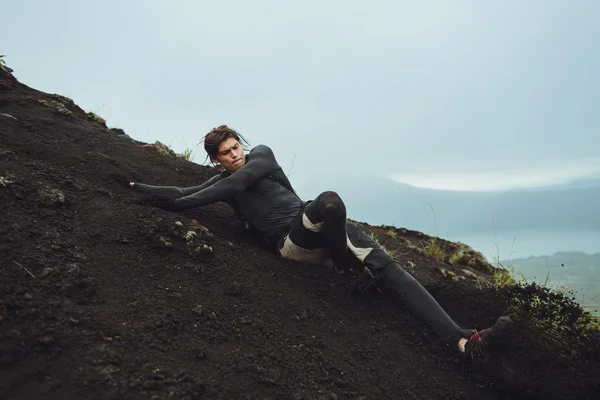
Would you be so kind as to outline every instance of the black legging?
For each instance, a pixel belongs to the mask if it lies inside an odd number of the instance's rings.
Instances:
[[[301,249],[312,250],[327,248],[327,254],[338,268],[345,268],[364,265],[371,271],[378,286],[389,289],[400,294],[409,310],[420,317],[443,339],[449,341],[457,341],[461,338],[471,336],[471,331],[460,327],[449,317],[439,304],[424,287],[399,265],[369,236],[347,221],[345,205],[337,193],[329,191],[321,194],[307,205],[301,216],[295,220],[288,239]],[[282,250],[285,240],[281,240],[278,250]]]

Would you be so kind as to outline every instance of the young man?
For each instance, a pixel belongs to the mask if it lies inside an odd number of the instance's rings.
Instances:
[[[235,130],[223,125],[210,131],[204,138],[204,147],[212,162],[220,164],[222,172],[198,186],[185,188],[166,186],[153,186],[140,183],[130,182],[130,187],[142,193],[148,194],[147,204],[174,211],[203,206],[220,201],[228,202],[240,217],[247,228],[258,231],[272,250],[284,258],[318,264],[330,257],[338,270],[364,265],[371,272],[377,285],[398,292],[410,310],[419,316],[444,340],[456,343],[460,352],[469,355],[482,354],[483,347],[490,338],[504,330],[511,321],[509,317],[500,317],[493,327],[479,332],[459,327],[445,312],[433,297],[408,273],[403,269],[371,238],[352,224],[347,222],[345,204],[335,192],[324,192],[311,201],[303,201],[297,195],[270,148],[264,145],[256,146],[245,156],[242,141],[248,143]]]

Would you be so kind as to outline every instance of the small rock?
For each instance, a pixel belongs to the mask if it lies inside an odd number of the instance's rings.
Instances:
[[[38,343],[45,345],[48,345],[54,343],[55,340],[53,336],[51,335],[46,335],[38,339]]]
[[[453,280],[458,280],[458,276],[453,272],[444,268],[439,268],[440,273],[445,277],[447,278],[451,278]]]
[[[73,100],[65,96],[59,94],[53,93],[55,94],[49,94],[48,96],[65,106],[74,106],[75,104]]]
[[[114,198],[114,196],[110,191],[103,189],[97,189],[99,190],[95,190],[94,193],[97,194],[108,197],[109,198]]]
[[[17,121],[19,120],[15,117],[9,114],[5,113],[0,113],[0,116],[2,116],[13,119],[13,120]]]
[[[235,281],[233,281],[230,285],[226,293],[226,294],[234,296],[237,296],[241,294],[241,285],[239,282]]]
[[[60,190],[56,189],[45,189],[38,191],[38,194],[43,201],[47,203],[54,204],[61,204],[65,202],[65,196]]]
[[[112,128],[111,127],[110,132],[113,133],[118,136],[122,135],[127,136],[124,130],[119,128]]]
[[[100,375],[105,376],[109,376],[113,374],[114,373],[119,371],[119,369],[117,366],[109,364],[101,369],[99,372]]]
[[[154,380],[161,381],[165,379],[165,376],[163,374],[157,373],[155,374],[154,374],[150,377]]]
[[[307,320],[309,316],[306,310],[302,310],[301,314],[298,317],[298,319],[302,321]]]
[[[68,263],[64,266],[67,268],[67,272],[71,274],[79,274],[80,272],[80,268],[77,263]]]
[[[205,226],[201,225],[197,225],[197,227],[196,227],[200,232],[209,237],[213,237],[213,235]]]
[[[46,277],[52,275],[54,272],[55,274],[56,269],[51,267],[46,267],[42,272],[40,275],[41,278]]]
[[[188,242],[188,251],[193,257],[194,255],[201,256],[209,256],[213,253],[213,249],[212,247],[205,244],[200,245],[193,248],[193,244],[189,244],[193,242]]]
[[[477,275],[473,272],[467,269],[462,269],[462,272],[466,275],[472,278],[476,279],[477,277]]]
[[[65,106],[65,105],[57,101],[38,100],[39,102],[40,103],[48,107],[52,108],[57,112],[63,115],[68,116],[72,116],[72,113]]]
[[[100,117],[96,114],[92,112],[88,112],[87,115],[88,119],[89,119],[93,122],[105,128],[107,128],[106,124],[106,120]]]
[[[155,144],[149,144],[142,146],[146,149],[154,152],[160,155],[167,156],[171,156],[176,157],[176,153],[171,149],[167,146],[159,141],[156,141]]]
[[[193,311],[197,313],[198,315],[202,315],[203,310],[203,306],[201,305],[197,305],[197,306],[193,308]]]
[[[197,233],[194,231],[191,230],[186,233],[184,238],[188,243],[190,242],[196,237]]]
[[[173,247],[173,244],[168,240],[165,237],[161,236],[158,238],[158,242],[163,246],[169,248]]]

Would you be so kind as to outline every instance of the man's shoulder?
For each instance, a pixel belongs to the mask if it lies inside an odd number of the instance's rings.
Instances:
[[[267,159],[276,162],[275,156],[273,151],[268,145],[260,144],[252,148],[252,149],[248,154],[249,160]]]
[[[263,144],[260,144],[253,147],[249,154],[273,154],[273,153],[272,149],[268,146]]]

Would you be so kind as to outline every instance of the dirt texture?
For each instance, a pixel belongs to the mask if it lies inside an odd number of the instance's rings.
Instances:
[[[64,96],[43,93],[18,82],[8,71],[0,71],[0,348],[0,399],[409,399],[600,398],[600,340],[596,335],[572,336],[573,352],[561,352],[526,326],[527,317],[517,319],[512,334],[493,346],[485,359],[460,358],[455,344],[444,343],[397,299],[379,291],[362,270],[338,275],[329,265],[316,266],[285,260],[263,248],[260,238],[244,230],[229,207],[221,203],[176,213],[140,204],[140,196],[122,184],[126,179],[152,184],[185,186],[196,185],[217,173],[217,169],[191,163],[157,145],[136,142],[119,129],[109,129],[102,118],[86,112]],[[542,288],[495,288],[488,285],[493,269],[459,244],[436,240],[442,252],[430,251],[432,238],[406,228],[374,227],[359,223],[426,287],[458,323],[469,328],[485,329],[508,310],[512,298],[543,295]],[[565,306],[552,312],[576,314],[580,308],[558,298]],[[346,204],[351,218],[352,204]],[[449,256],[462,248],[451,261]]]

